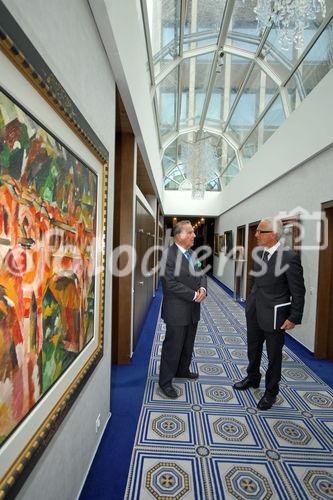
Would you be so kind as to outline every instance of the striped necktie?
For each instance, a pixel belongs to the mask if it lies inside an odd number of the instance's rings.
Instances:
[[[186,258],[189,262],[192,267],[194,268],[194,264],[191,256],[192,252],[190,250],[186,250],[184,253],[184,254]]]

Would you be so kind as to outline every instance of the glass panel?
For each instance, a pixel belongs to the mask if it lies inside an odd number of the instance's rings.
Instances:
[[[224,123],[240,87],[247,73],[251,63],[248,59],[225,53],[222,60],[222,64],[217,66],[217,72],[215,82],[208,109],[205,124],[206,126],[221,129]]]
[[[333,66],[333,19],[328,25],[315,44],[309,52],[301,64],[292,78],[286,86],[288,92],[291,109],[293,110],[300,104],[301,100],[307,96]]]
[[[257,22],[253,8],[253,2],[248,2],[244,3],[243,0],[236,0],[232,16],[226,41],[226,45],[231,45],[235,47],[247,50],[251,52],[256,52],[259,42],[259,38],[257,28]]]
[[[278,53],[274,50],[270,49],[266,42],[260,54],[260,58],[264,60],[268,65],[281,79],[281,80],[285,80],[291,71],[291,65],[287,58],[282,54]]]
[[[241,150],[242,156],[245,161],[249,160],[257,151],[269,138],[279,127],[283,122],[285,118],[281,97],[279,95],[272,105],[268,110],[258,125],[249,137]]]
[[[225,4],[225,0],[193,0],[187,3],[188,5],[185,22],[184,40],[183,49],[184,51],[207,45],[216,44],[220,28],[224,8]]]
[[[193,118],[191,121],[188,116],[194,116],[194,101],[193,90],[195,70],[195,58],[189,58],[181,61],[181,73],[180,71],[181,78],[182,98],[181,107],[180,122],[179,126],[185,128],[189,126],[193,126]],[[190,85],[192,90],[190,93]],[[190,75],[193,77],[190,80]]]
[[[277,84],[263,71],[255,64],[238,103],[237,104],[226,131],[240,143],[242,143],[249,131],[254,125],[258,117],[272,98],[277,89]]]
[[[221,177],[221,182],[223,187],[226,187],[231,181],[231,180],[237,176],[240,170],[238,162],[236,156],[234,156],[234,157],[227,167],[223,173]]]
[[[292,68],[297,62],[317,31],[322,22],[322,15],[318,12],[315,19],[307,19],[307,25],[304,30],[304,39],[300,49],[296,49],[295,44],[291,43],[288,48],[282,48],[279,38],[278,28],[275,23],[273,25],[271,29],[262,51],[262,56],[274,69],[281,78],[286,78],[290,72]],[[330,10],[331,9],[327,8],[327,16]],[[328,2],[326,2],[328,8]]]
[[[216,152],[219,159],[218,169],[218,173],[219,175],[224,171],[226,167],[235,155],[235,151],[229,144],[225,139],[222,138],[221,137],[216,145]]]
[[[158,86],[156,90],[158,103],[159,115],[159,124],[162,137],[171,132],[176,130],[176,126],[178,94],[178,68],[175,68]]]
[[[302,82],[300,76],[298,72],[296,72],[296,74],[291,78],[286,86],[286,87],[288,94],[290,106],[291,110],[294,111],[305,97],[305,94],[303,88]]]
[[[221,187],[220,180],[217,178],[207,183],[206,187],[206,191],[220,191],[221,189]]]
[[[221,133],[227,121],[228,125],[225,135],[242,146],[241,153],[246,162],[264,144],[285,119],[281,98],[277,91],[277,84],[256,64],[249,59],[225,52],[222,63],[217,65],[216,76],[204,125]],[[158,121],[162,138],[165,143],[176,132],[178,99],[181,99],[180,116],[180,129],[198,126],[206,97],[214,51],[212,50],[204,55],[183,59],[180,67],[174,69],[156,88]],[[146,0],[148,13],[155,70],[155,75],[172,63],[179,54],[180,12],[181,0]],[[293,111],[333,66],[333,20],[331,22],[286,85],[291,108]],[[221,26],[226,0],[187,0],[186,4],[184,40],[183,50],[188,50],[216,44]],[[317,19],[310,20],[304,31],[304,43],[299,51],[293,46],[284,51],[278,41],[277,27],[273,25],[259,57],[285,82],[323,21],[318,13]],[[240,171],[235,151],[220,135],[206,133],[201,137],[215,148],[216,154],[210,150],[206,155],[208,159],[202,169],[208,173],[206,190],[218,190],[227,185]],[[257,30],[257,21],[253,9],[255,2],[236,0],[225,45],[240,48],[254,54],[257,50],[260,38]],[[166,189],[190,188],[187,178],[184,151],[190,147],[185,143],[195,141],[196,133],[179,136],[166,150],[162,161]],[[231,117],[230,111],[252,63],[253,68]],[[331,14],[332,0],[327,0],[327,16]],[[181,79],[181,94],[178,98],[178,72]],[[268,108],[267,112],[257,124],[258,117]]]
[[[179,184],[175,182],[167,177],[168,178],[165,178],[164,188],[167,190],[178,190],[179,186]]]
[[[162,161],[163,171],[166,176],[174,167],[177,162],[177,156],[176,158],[177,150],[177,140],[176,140],[165,150]]]
[[[180,120],[180,128],[190,127],[199,123],[206,94],[213,56],[213,53],[208,53],[197,57],[188,58],[182,61],[181,66],[182,101],[182,104]]]
[[[172,171],[168,173],[168,174],[165,178],[165,185],[166,189],[179,189],[179,187],[184,181],[185,180],[184,167],[182,164],[178,164],[180,165],[175,166]],[[170,186],[172,187],[166,187],[166,185]],[[170,185],[170,181],[172,181],[171,183]]]
[[[168,64],[176,58],[179,54],[179,39],[180,17],[180,10],[181,0],[146,0],[150,32],[150,36],[155,72],[156,76]]]

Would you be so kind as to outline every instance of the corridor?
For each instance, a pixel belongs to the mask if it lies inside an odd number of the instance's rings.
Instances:
[[[112,461],[106,463],[108,450],[104,449],[104,463],[93,466],[81,498],[89,498],[94,490],[94,498],[105,499],[121,498],[147,500],[151,498],[222,499],[274,498],[279,499],[332,498],[333,404],[333,390],[288,347],[284,348],[281,388],[277,403],[267,412],[259,412],[255,407],[263,392],[263,378],[259,389],[236,393],[232,388],[233,382],[245,376],[247,363],[245,317],[243,308],[213,280],[209,279],[208,297],[203,306],[194,352],[193,367],[201,376],[196,382],[178,379],[173,383],[179,394],[178,400],[169,400],[160,393],[158,386],[159,359],[165,328],[163,321],[158,320],[152,347],[144,396],[133,447],[126,492],[115,490],[112,479],[118,466]],[[118,450],[109,450],[112,456],[120,458],[125,448],[118,444]],[[134,360],[131,373],[132,389],[136,381]],[[266,368],[267,359],[264,353],[262,369]],[[125,425],[121,435],[126,440]],[[104,480],[104,485],[98,493],[98,487]],[[101,463],[101,457],[97,454],[96,461]],[[126,422],[125,411],[122,422]]]

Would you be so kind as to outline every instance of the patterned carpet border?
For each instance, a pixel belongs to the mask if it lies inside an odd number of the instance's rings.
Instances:
[[[125,496],[126,500],[171,499],[213,499],[257,499],[333,499],[333,391],[288,348],[284,348],[281,388],[276,404],[267,412],[259,412],[255,406],[265,390],[263,378],[259,389],[235,393],[232,387],[234,382],[245,375],[247,364],[245,319],[244,310],[210,278],[207,299],[203,304],[194,351],[193,367],[201,376],[196,382],[175,378],[174,385],[180,396],[177,400],[168,400],[158,389],[159,358],[166,327],[159,319],[154,339],[143,403],[136,434]],[[262,364],[263,372],[267,367],[267,356],[264,352]]]

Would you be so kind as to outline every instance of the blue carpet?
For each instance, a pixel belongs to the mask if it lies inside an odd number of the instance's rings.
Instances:
[[[152,302],[144,324],[130,365],[113,365],[111,381],[111,411],[112,415],[104,434],[80,496],[80,500],[123,500],[135,434],[142,403],[152,345],[162,297],[161,289],[159,288]]]
[[[99,499],[122,500],[125,495],[125,488],[129,470],[130,460],[142,403],[153,338],[161,301],[161,291],[159,290],[151,305],[146,321],[143,327],[131,365],[116,365],[112,367],[112,384],[111,391],[112,397],[111,404],[112,416],[105,431],[102,441],[95,458],[79,500],[92,499]],[[290,349],[316,374],[333,388],[333,363],[323,360],[316,360],[310,352],[295,340],[288,336],[285,346]],[[219,285],[228,295],[232,297],[232,292],[214,278],[215,283]],[[158,353],[153,352],[151,357],[158,357]],[[244,302],[239,304],[244,307]]]
[[[333,388],[333,362],[331,361],[320,359],[316,359],[313,354],[308,349],[301,345],[298,341],[287,334],[286,337],[286,346],[290,349],[313,371],[325,382],[331,387]]]
[[[286,346],[284,350],[280,391],[276,403],[269,411],[259,411],[256,406],[264,391],[264,379],[258,389],[234,392],[233,383],[246,375],[247,359],[245,311],[217,284],[209,279],[207,300],[202,304],[202,314],[194,347],[193,370],[200,374],[199,380],[174,379],[174,385],[179,397],[174,400],[167,399],[158,388],[160,352],[166,328],[162,320],[158,323],[150,361],[144,400],[136,433],[125,498],[127,500],[169,499],[186,500],[220,500],[225,499],[254,500],[282,499],[286,500],[333,499],[333,391],[304,363]],[[267,370],[268,360],[265,350],[262,359],[262,372]]]
[[[294,352],[301,360],[304,363],[322,379],[326,383],[333,389],[333,362],[331,361],[320,359],[315,359],[314,354],[287,333],[285,342],[286,346]],[[211,276],[214,282],[220,286],[230,297],[233,297],[233,291],[213,276]],[[246,302],[236,301],[243,307],[245,307]]]

